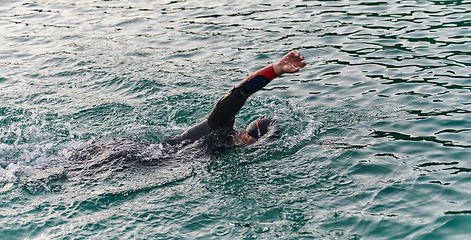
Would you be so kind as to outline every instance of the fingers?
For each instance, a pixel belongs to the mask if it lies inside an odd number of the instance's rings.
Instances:
[[[306,65],[306,63],[301,61],[305,60],[304,59],[304,56],[302,55],[298,52],[294,50],[290,53],[296,58],[294,59],[293,60],[293,64],[297,66],[298,67],[300,68],[298,70]]]
[[[277,69],[279,69],[279,74],[277,72],[278,76],[284,73],[292,73],[297,72],[307,64],[306,62],[303,62],[304,58],[300,53],[295,50],[293,50],[281,58],[279,62],[275,65],[277,65]]]
[[[303,57],[298,51],[294,50],[290,52],[289,55],[293,55],[295,57],[300,59],[304,59],[304,55]]]
[[[288,54],[287,55],[287,59],[289,59],[293,62],[298,62],[301,63],[299,64],[303,66],[307,65],[303,62],[301,62],[305,59],[303,55],[301,55],[298,51],[294,50],[292,51]]]

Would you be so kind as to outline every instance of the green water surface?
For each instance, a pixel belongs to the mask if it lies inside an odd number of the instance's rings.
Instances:
[[[41,0],[37,1],[0,1],[0,239],[466,239],[471,237],[471,140],[470,109],[471,69],[471,2],[465,1],[207,1],[148,1],[88,1]],[[299,50],[306,58],[308,65],[298,73],[278,78],[249,99],[237,116],[236,125],[243,127],[260,116],[276,117],[284,131],[281,139],[271,143],[232,149],[214,155],[202,156],[166,152],[161,142],[205,118],[217,100],[239,81],[258,69],[272,63],[291,50]],[[73,162],[70,157],[85,147],[119,138],[141,143],[148,159],[170,159],[171,165],[162,167],[102,168],[95,172],[68,172],[72,165],[88,166],[86,162]]]

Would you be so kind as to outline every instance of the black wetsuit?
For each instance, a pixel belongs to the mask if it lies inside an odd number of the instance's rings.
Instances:
[[[222,147],[223,148],[233,147],[234,144],[233,137],[227,138],[228,135],[232,135],[235,116],[245,103],[248,97],[268,84],[273,79],[277,77],[272,65],[271,65],[256,72],[246,79],[237,84],[224,96],[219,100],[207,118],[203,121],[191,127],[179,135],[178,135],[167,140],[168,143],[173,144],[177,144],[183,142],[190,143],[196,141],[204,136],[208,136],[212,133],[216,133],[216,135],[224,135],[215,137],[225,142]]]

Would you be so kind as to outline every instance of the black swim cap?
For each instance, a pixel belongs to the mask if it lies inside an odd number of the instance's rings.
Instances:
[[[264,117],[261,118],[256,120],[249,124],[247,128],[246,127],[246,132],[252,137],[256,139],[258,139],[262,137],[267,131],[268,127],[271,123],[276,121],[270,118],[262,118]]]

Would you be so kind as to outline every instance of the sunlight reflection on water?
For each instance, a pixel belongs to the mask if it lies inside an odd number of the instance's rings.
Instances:
[[[470,4],[465,1],[352,1],[294,1],[280,3],[222,1],[75,1],[0,2],[0,66],[0,148],[1,236],[17,239],[64,238],[202,238],[206,239],[279,238],[369,238],[460,239],[469,236],[470,193],[467,189],[471,167],[467,160],[470,155],[469,120],[470,61]],[[234,149],[189,163],[159,168],[117,168],[105,173],[81,179],[67,171],[70,157],[91,144],[105,144],[121,138],[131,139],[127,146],[141,143],[153,157],[166,153],[158,143],[205,118],[215,102],[237,82],[293,49],[303,52],[309,64],[299,73],[280,77],[250,99],[239,114],[235,124],[242,126],[259,116],[275,116],[285,131],[278,142],[241,149]]]

